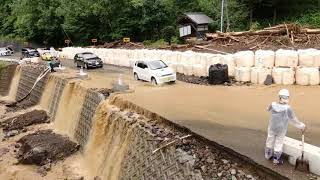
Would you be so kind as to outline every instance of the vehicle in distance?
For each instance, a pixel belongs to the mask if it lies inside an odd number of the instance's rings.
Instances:
[[[14,52],[12,48],[8,47],[2,47],[4,48],[0,48],[0,56],[9,56],[13,54],[14,54]]]
[[[40,57],[40,55],[38,51],[36,49],[32,48],[22,48],[22,57],[25,58]]]
[[[161,60],[151,60],[149,61],[136,61],[133,67],[133,71],[134,79],[137,80],[142,80],[150,82],[154,85],[156,85],[170,82],[174,83],[176,80],[176,73]]]
[[[45,61],[51,61],[53,58],[52,54],[49,52],[45,52],[41,54],[41,59]]]
[[[96,55],[90,52],[83,52],[85,53],[80,53],[76,54],[74,58],[74,62],[76,67],[82,67],[87,69],[90,68],[101,68],[103,67],[103,63],[101,59]]]

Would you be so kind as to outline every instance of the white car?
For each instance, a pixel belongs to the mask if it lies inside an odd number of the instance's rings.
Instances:
[[[170,82],[174,83],[176,80],[176,72],[175,72],[162,61],[160,60],[152,60],[150,61],[136,61],[133,67],[133,71],[134,79],[137,80],[142,80],[150,82],[154,85],[166,83]]]
[[[0,56],[9,56],[13,54],[14,52],[11,48],[7,47],[3,47],[5,48],[0,48]]]

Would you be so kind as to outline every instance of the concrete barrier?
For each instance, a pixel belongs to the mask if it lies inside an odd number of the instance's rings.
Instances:
[[[304,157],[305,155],[305,159],[309,161],[310,169],[311,172],[315,174],[320,175],[320,148],[306,143],[304,148],[305,152]],[[295,165],[297,158],[298,158],[302,155],[301,151],[302,147],[301,141],[296,140],[288,137],[286,137],[284,141],[284,143],[283,152],[288,155],[289,155],[289,160],[290,164]]]

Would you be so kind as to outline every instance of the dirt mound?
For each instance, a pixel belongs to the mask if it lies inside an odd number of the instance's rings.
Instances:
[[[29,109],[28,108],[36,105],[37,104],[28,99],[27,99],[23,101],[18,103],[14,106],[8,107],[6,108],[6,112],[13,112],[25,109]],[[7,104],[11,104],[12,102],[10,103],[5,103]]]
[[[37,165],[42,166],[46,164],[61,160],[71,155],[79,150],[79,146],[74,142],[72,142],[69,138],[55,133],[50,130],[44,130],[22,137],[17,143],[21,144],[17,157],[19,163],[26,164],[33,164]]]
[[[47,111],[39,110],[33,110],[33,111],[10,118],[2,122],[1,121],[0,127],[2,127],[5,133],[6,132],[16,130],[20,131],[21,130],[28,126],[36,124],[39,124],[48,122],[48,116],[46,112]]]

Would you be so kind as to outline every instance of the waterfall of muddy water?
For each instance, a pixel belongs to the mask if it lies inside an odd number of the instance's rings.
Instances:
[[[82,105],[83,105],[86,93],[86,89],[82,87],[76,82],[69,82],[64,89],[61,98],[60,102],[58,106],[57,114],[54,121],[54,126],[57,131],[67,135],[72,139],[74,140],[74,137],[75,129],[77,125],[81,111]]]
[[[52,100],[53,96],[55,96],[57,92],[54,92],[55,88],[55,83],[56,77],[51,75],[52,76],[49,76],[48,80],[45,87],[44,91],[39,103],[40,108],[45,110],[48,111],[49,111],[49,105]]]
[[[16,96],[18,88],[19,82],[21,75],[21,66],[18,65],[16,68],[15,73],[12,80],[10,87],[8,96],[4,97],[4,100],[13,101],[15,101]]]
[[[107,101],[102,102],[97,109],[96,114],[94,118],[94,124],[87,144],[84,150],[84,158],[82,164],[83,168],[87,170],[87,173],[90,178],[97,176],[101,177],[102,179],[115,180],[119,179],[121,169],[121,165],[127,149],[130,138],[132,134],[132,129],[127,121],[123,120],[118,108],[109,105]]]

